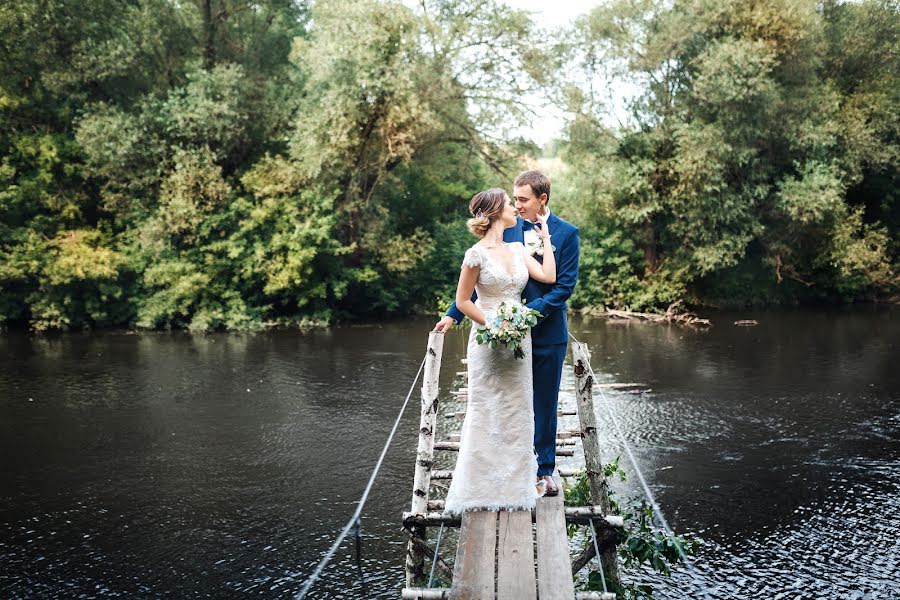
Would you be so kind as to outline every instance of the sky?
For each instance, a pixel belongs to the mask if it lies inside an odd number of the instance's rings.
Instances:
[[[501,0],[506,4],[516,9],[526,10],[532,14],[532,18],[544,28],[555,29],[569,24],[577,17],[599,4],[598,0]],[[520,132],[523,137],[530,138],[541,145],[555,138],[561,137],[564,120],[564,116],[562,111],[552,106],[541,107],[541,115],[531,125]]]
[[[567,24],[579,15],[587,12],[592,8],[601,3],[597,0],[557,0],[553,1],[543,0],[501,0],[505,4],[513,8],[529,11],[535,16],[537,21],[546,26],[554,28]]]
[[[534,20],[544,28],[555,29],[565,26],[581,15],[602,4],[602,0],[499,0],[510,7],[530,12]],[[561,137],[565,119],[564,112],[557,107],[545,105],[544,99],[537,95],[529,100],[533,105],[541,105],[538,117],[528,126],[513,132],[513,135],[531,139],[541,145],[555,138]],[[613,81],[609,96],[612,101],[609,109],[612,114],[605,120],[607,126],[615,127],[617,123],[627,121],[626,103],[636,92],[634,85],[623,81]],[[416,0],[403,0],[415,5]]]

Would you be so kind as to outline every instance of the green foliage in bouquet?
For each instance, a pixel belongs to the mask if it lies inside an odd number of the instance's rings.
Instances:
[[[524,304],[502,302],[496,310],[486,314],[485,325],[479,326],[476,335],[477,344],[488,344],[491,349],[496,349],[499,343],[512,350],[516,359],[524,359],[525,355],[521,345],[531,327],[537,324],[537,319],[542,316],[539,311],[525,307]]]

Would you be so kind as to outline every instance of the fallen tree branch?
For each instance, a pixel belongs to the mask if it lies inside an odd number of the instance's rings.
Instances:
[[[698,328],[711,326],[711,322],[707,319],[701,318],[690,312],[678,312],[677,307],[682,302],[679,300],[669,305],[665,313],[652,313],[622,310],[607,308],[600,310],[593,310],[589,311],[591,315],[605,316],[612,319],[616,319],[627,320],[631,319],[663,323],[671,323]]]

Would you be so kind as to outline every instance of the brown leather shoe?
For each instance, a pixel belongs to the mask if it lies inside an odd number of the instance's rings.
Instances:
[[[546,489],[545,496],[557,496],[559,493],[559,488],[556,483],[552,476],[543,476],[540,478],[546,482]]]

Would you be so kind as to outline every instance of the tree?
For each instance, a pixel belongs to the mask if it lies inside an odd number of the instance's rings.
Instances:
[[[589,222],[612,223],[643,251],[639,265],[630,254],[631,276],[641,277],[640,291],[625,297],[606,296],[604,302],[643,308],[663,305],[684,295],[712,293],[718,283],[756,262],[769,266],[772,279],[800,284],[780,293],[857,296],[863,293],[888,292],[898,284],[881,223],[852,217],[846,191],[858,181],[863,152],[841,132],[856,131],[857,139],[890,138],[876,133],[878,126],[852,116],[849,130],[844,98],[829,77],[820,57],[828,52],[828,13],[810,2],[783,0],[738,5],[695,0],[671,5],[652,2],[614,2],[593,11],[576,24],[567,70],[579,74],[567,83],[572,110],[567,159],[575,165],[574,191],[582,207],[599,199],[599,210],[580,209]],[[597,90],[611,74],[635,81],[644,90],[632,107],[632,122],[613,132],[601,125],[606,106]],[[619,281],[624,275],[619,269],[606,276]],[[890,43],[891,35],[881,35],[881,42]],[[591,248],[591,229],[585,239]],[[869,248],[863,258],[858,248]],[[854,286],[836,284],[853,280]]]

